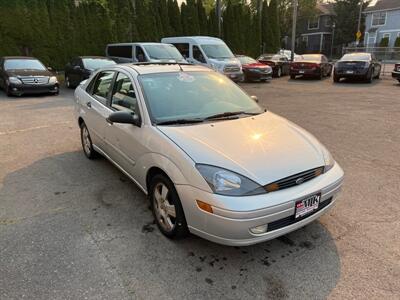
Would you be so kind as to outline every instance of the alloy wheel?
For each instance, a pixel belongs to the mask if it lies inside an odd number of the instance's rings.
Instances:
[[[154,210],[157,220],[159,224],[166,232],[170,232],[174,230],[175,226],[176,218],[176,213],[175,206],[170,203],[169,199],[170,193],[168,188],[163,182],[158,182],[153,191],[153,202]]]
[[[91,143],[90,136],[88,130],[86,126],[83,126],[82,131],[82,142],[83,148],[87,156],[90,156],[91,154]]]

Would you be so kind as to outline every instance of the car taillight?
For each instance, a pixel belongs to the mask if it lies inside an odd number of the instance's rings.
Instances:
[[[400,71],[400,64],[395,64],[395,70]]]

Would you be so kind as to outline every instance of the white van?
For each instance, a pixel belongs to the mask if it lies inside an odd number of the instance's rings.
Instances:
[[[117,44],[108,44],[106,47],[106,56],[112,59],[118,63],[141,62],[186,62],[182,55],[180,53],[174,46],[170,44],[158,43],[119,43]]]
[[[241,81],[243,78],[242,68],[240,62],[233,54],[225,42],[218,38],[205,36],[189,36],[185,37],[173,37],[163,38],[160,42],[171,44],[175,46],[189,63],[204,65],[210,67],[215,70],[226,75],[234,81]]]

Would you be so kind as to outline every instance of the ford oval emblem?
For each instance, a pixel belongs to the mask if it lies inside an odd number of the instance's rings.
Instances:
[[[298,178],[295,182],[297,185],[302,184],[304,182],[304,178]]]

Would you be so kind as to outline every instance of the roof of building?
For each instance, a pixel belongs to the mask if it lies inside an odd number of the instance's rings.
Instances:
[[[363,11],[366,12],[377,11],[381,10],[385,10],[400,9],[400,0],[376,0],[378,1],[373,1],[370,6],[369,6]]]
[[[317,3],[316,8],[320,13],[322,15],[336,15],[335,11],[334,10],[334,4],[332,3]]]

